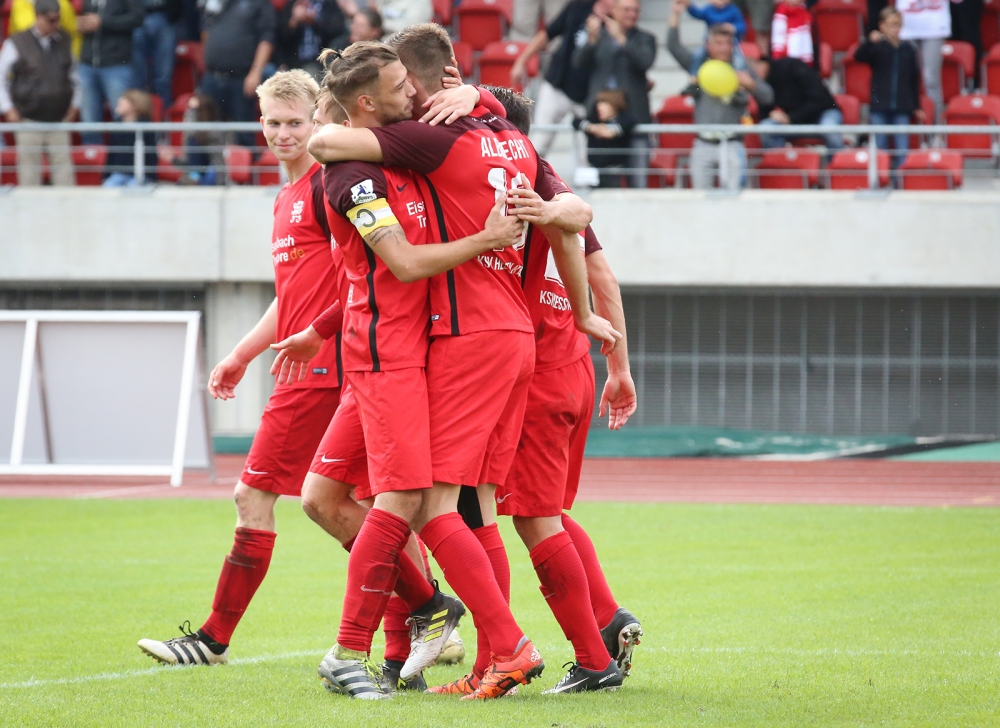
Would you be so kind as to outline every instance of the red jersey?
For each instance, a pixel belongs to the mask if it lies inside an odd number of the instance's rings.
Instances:
[[[521,172],[545,200],[552,197],[551,182],[530,142],[508,121],[480,106],[472,114],[449,125],[435,126],[409,121],[372,129],[380,143],[385,164],[411,169],[423,174],[437,241],[445,243],[480,232],[497,198],[519,184],[518,176]],[[431,280],[431,336],[456,335],[488,330],[533,331],[520,281],[523,267],[523,244],[483,254]]]
[[[524,255],[525,263],[522,283],[535,333],[536,353],[535,372],[555,370],[573,363],[589,352],[590,344],[588,337],[576,329],[572,310],[547,237],[535,225],[531,227]],[[580,235],[582,248],[585,255],[602,249],[590,225]],[[568,193],[572,190],[552,171],[555,180],[554,189],[555,193]],[[548,168],[548,163],[543,160],[542,164]]]
[[[301,179],[282,188],[275,201],[272,243],[272,258],[275,274],[275,286],[278,303],[277,340],[282,340],[305,329],[337,299],[337,292],[331,284],[335,276],[335,264],[330,255],[330,230],[323,201],[322,168],[317,162]],[[300,388],[340,386],[337,340],[329,339],[310,363],[306,380],[283,386]]]
[[[363,235],[385,226],[400,224],[410,245],[426,244],[428,232],[424,201],[415,176],[410,171],[382,167],[371,163],[353,161],[327,165],[323,176],[329,206],[336,214],[329,219],[335,247],[343,255],[344,269],[349,283],[341,345],[344,371],[379,371],[426,366],[430,309],[427,279],[405,284],[397,279],[387,266],[364,241]]]

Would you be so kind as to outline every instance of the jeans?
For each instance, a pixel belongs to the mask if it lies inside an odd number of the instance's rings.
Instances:
[[[201,80],[198,91],[211,96],[219,107],[223,120],[228,121],[255,121],[259,118],[257,114],[256,96],[249,98],[244,95],[243,90],[244,75],[230,75],[207,71]],[[254,132],[241,132],[236,135],[237,144],[253,148],[255,136]]]
[[[941,119],[944,108],[941,74],[942,68],[944,38],[932,38],[930,39],[914,39],[913,41],[919,48],[923,79],[926,95],[933,100],[935,107],[935,116],[934,123]]]
[[[910,114],[905,112],[890,111],[886,112],[870,111],[870,123],[874,125],[906,125],[910,123]],[[905,152],[909,147],[909,134],[893,134],[893,146],[897,154],[891,157],[891,168],[896,169],[905,157]],[[876,144],[879,150],[889,150],[889,138],[887,134],[876,134]]]
[[[834,126],[843,124],[843,115],[839,109],[829,109],[823,112],[817,123],[820,126]],[[778,134],[761,134],[762,145],[767,149],[780,148],[784,146],[788,138]],[[842,134],[836,133],[824,134],[825,144],[828,149],[835,150],[843,149],[844,143]],[[761,121],[760,126],[780,127],[781,125],[769,118]]]
[[[113,111],[121,94],[133,86],[133,71],[131,65],[124,65],[105,67],[95,67],[82,63],[78,65],[82,94],[81,122],[103,122],[105,104]],[[97,132],[82,133],[83,144],[102,144],[102,134]]]
[[[652,146],[649,135],[636,133],[631,142],[629,165],[635,171],[628,173],[629,188],[645,189],[647,185],[650,150]]]
[[[689,161],[692,179],[692,188],[697,189],[712,189],[717,169],[720,175],[719,187],[733,191],[739,190],[743,183],[746,167],[746,157],[743,142],[733,139],[727,140],[725,145],[726,157],[725,179],[721,179],[722,175],[721,162],[723,145],[709,142],[699,138],[694,140]]]
[[[172,105],[172,81],[175,60],[176,30],[164,12],[153,12],[146,14],[143,24],[133,30],[133,71],[135,83],[139,88],[152,91],[161,97],[165,110]]]

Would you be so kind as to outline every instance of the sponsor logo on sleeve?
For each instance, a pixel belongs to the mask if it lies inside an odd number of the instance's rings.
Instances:
[[[377,198],[373,191],[373,181],[370,179],[366,179],[351,188],[352,201],[357,205],[373,201]]]

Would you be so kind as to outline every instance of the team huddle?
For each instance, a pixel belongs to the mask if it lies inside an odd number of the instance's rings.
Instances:
[[[609,368],[599,410],[617,430],[635,410],[620,292],[590,225],[592,212],[536,154],[527,137],[531,102],[513,91],[463,85],[454,77],[451,41],[440,25],[407,27],[384,42],[363,42],[320,56],[327,69],[322,88],[304,71],[279,72],[258,88],[264,137],[290,179],[275,200],[272,242],[276,297],[265,316],[209,375],[210,394],[229,399],[251,360],[274,348],[276,383],[235,492],[238,520],[233,548],[223,564],[210,616],[200,629],[166,641],[142,639],[138,647],[164,664],[226,663],[232,635],[267,571],[275,541],[274,504],[279,495],[301,495],[305,513],[349,551],[346,589],[336,642],[318,668],[327,690],[360,699],[385,699],[398,690],[418,690],[477,699],[500,698],[542,674],[545,662],[510,612],[510,568],[495,516],[509,515],[530,556],[547,603],[576,653],[572,667],[548,693],[615,689],[627,678],[642,629],[637,618],[616,603],[587,532],[567,514],[576,496],[596,387],[588,334],[599,340]],[[462,660],[465,652],[456,628],[468,608],[479,636],[472,672],[452,683],[428,687],[422,672],[434,663]],[[428,562],[429,549],[456,596],[440,592]],[[384,662],[371,660],[373,636],[381,622],[385,635]]]

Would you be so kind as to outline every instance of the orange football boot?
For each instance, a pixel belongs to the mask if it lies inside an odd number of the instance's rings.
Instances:
[[[462,700],[485,699],[493,699],[502,697],[520,684],[529,684],[532,679],[541,675],[544,668],[544,663],[538,651],[528,638],[524,637],[515,654],[510,659],[502,660],[495,656],[479,685],[473,692],[461,698]]]
[[[471,673],[454,681],[438,686],[430,687],[424,692],[434,694],[463,695],[470,695],[480,686],[480,679]]]

